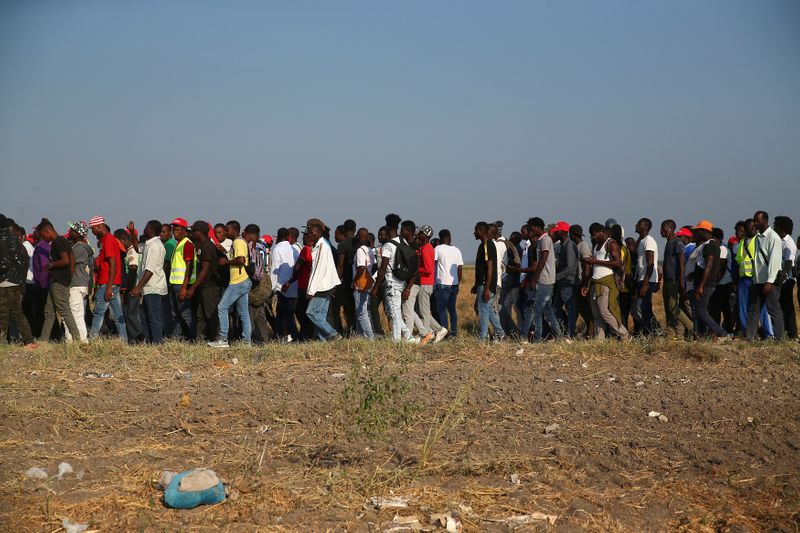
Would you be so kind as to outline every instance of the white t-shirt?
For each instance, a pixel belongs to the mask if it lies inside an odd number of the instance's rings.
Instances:
[[[696,246],[691,252],[689,257],[686,262],[685,268],[686,282],[686,290],[690,291],[694,290],[694,281],[689,279],[689,275],[694,273],[700,254],[702,250],[702,246]]]
[[[143,247],[142,260],[142,265],[137,275],[137,280],[143,276],[145,271],[150,271],[152,275],[148,281],[142,289],[142,295],[148,295],[152,294],[165,295],[168,293],[167,283],[163,267],[166,254],[165,248],[159,237],[158,235],[148,240]]]
[[[227,238],[219,243],[222,246],[226,253],[230,253],[231,248],[233,245],[233,240]]]
[[[732,282],[731,267],[731,261],[732,259],[730,251],[726,245],[720,243],[720,262],[727,260],[724,274],[720,281],[718,282],[721,286]]]
[[[638,242],[637,252],[638,256],[637,260],[636,279],[638,281],[642,281],[644,280],[648,265],[647,256],[646,252],[651,251],[654,253],[654,262],[652,274],[649,281],[653,283],[658,283],[658,248],[656,240],[650,235],[648,235]]]
[[[460,249],[452,245],[440,244],[434,250],[434,256],[436,264],[435,275],[435,284],[439,285],[450,286],[458,285],[460,281],[458,277],[458,267],[464,264]]]
[[[366,272],[370,275],[372,275],[374,266],[376,261],[375,251],[367,246],[363,245],[356,250],[355,259],[353,263],[353,279],[355,280],[357,273],[357,269],[362,266],[366,267]]]
[[[797,246],[791,236],[787,234],[782,240],[782,254],[783,262],[789,261],[794,265],[797,255]],[[794,279],[794,274],[790,268],[788,279]]]
[[[29,256],[28,270],[26,276],[26,284],[34,284],[34,278],[32,269],[33,265],[32,260],[33,260],[34,246],[27,240],[23,241],[23,245],[27,252]]]

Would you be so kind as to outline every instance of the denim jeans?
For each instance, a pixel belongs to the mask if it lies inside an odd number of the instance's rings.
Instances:
[[[374,337],[371,320],[370,305],[370,292],[366,291],[362,292],[354,289],[354,299],[356,318],[356,333],[372,340]]]
[[[112,317],[116,325],[120,338],[127,342],[127,333],[120,294],[119,293],[119,286],[115,285],[112,288],[112,298],[108,302],[105,297],[106,285],[101,285],[96,287],[96,297],[93,320],[88,334],[90,339],[98,336],[106,311],[110,305]]]
[[[496,308],[496,294],[490,292],[490,298],[488,302],[484,301],[483,296],[484,289],[482,284],[476,287],[476,300],[479,318],[479,325],[478,336],[480,340],[485,340],[488,335],[489,322],[493,326],[496,338],[501,338],[505,336]]]
[[[323,341],[329,339],[337,334],[337,330],[333,328],[327,320],[331,299],[330,293],[325,293],[325,295],[313,296],[309,300],[306,313],[310,320],[316,327],[316,336]]]
[[[748,319],[748,314],[750,298],[750,288],[753,282],[753,277],[741,277],[738,282],[737,290],[738,298],[738,309],[740,324],[740,328],[742,335],[746,334]],[[761,308],[760,319],[761,327],[763,332],[766,337],[773,337],[773,332],[772,323],[769,316],[766,305]]]
[[[435,285],[434,290],[435,299],[438,310],[438,314],[442,326],[447,327],[451,335],[457,335],[458,329],[458,319],[456,305],[457,297],[459,290],[459,285]],[[449,325],[448,322],[448,313],[449,315]]]
[[[195,315],[193,311],[192,302],[188,299],[180,301],[178,297],[181,289],[181,285],[171,284],[169,293],[172,301],[172,317],[174,317],[173,328],[169,333],[169,336],[177,339],[182,338],[186,340],[194,340],[196,336],[197,324]]]
[[[554,297],[554,305],[558,318],[566,327],[568,337],[575,337],[576,333],[577,309],[575,299],[575,286],[574,281],[568,280],[557,281],[555,286]]]
[[[162,308],[163,296],[156,294],[148,294],[143,296],[143,300],[145,315],[146,328],[149,333],[149,338],[151,343],[159,344],[163,342],[163,312]]]
[[[249,313],[249,295],[252,284],[252,282],[248,279],[240,283],[227,286],[217,307],[220,326],[220,340],[228,340],[229,324],[229,311],[231,307],[235,305],[243,330],[242,334],[244,343],[251,344],[252,328]]]
[[[396,281],[387,277],[385,284],[385,298],[384,305],[390,320],[393,340],[398,343],[401,339],[407,339],[411,338],[411,334],[403,320],[402,313],[402,293],[405,283]]]
[[[543,320],[546,319],[554,336],[558,339],[563,337],[560,325],[558,321],[552,304],[553,300],[554,285],[550,284],[543,284],[539,283],[536,287],[533,304],[533,314],[534,336],[535,340],[543,340],[544,336],[543,329]]]
[[[716,289],[715,285],[710,286],[706,286],[701,297],[697,298],[697,291],[695,294],[696,305],[695,306],[698,323],[698,335],[704,336],[709,329],[714,336],[723,337],[727,336],[727,332],[712,318],[708,310],[709,304]]]
[[[634,301],[633,313],[634,319],[639,326],[639,331],[643,334],[651,334],[654,328],[654,318],[652,306],[652,298],[653,290],[657,287],[657,283],[648,282],[648,289],[644,297],[639,296],[641,288],[645,282],[639,280],[636,285],[636,298]]]
[[[126,325],[126,330],[128,337],[129,343],[134,344],[146,341],[146,335],[144,325],[143,311],[142,310],[140,298],[132,298],[126,295],[123,301]]]

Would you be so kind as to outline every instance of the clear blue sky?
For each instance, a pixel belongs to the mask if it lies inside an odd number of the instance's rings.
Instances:
[[[682,225],[705,217],[726,228],[760,208],[800,218],[800,2],[763,0],[645,1],[234,1],[5,1],[0,4],[0,211],[29,227],[45,214],[58,224],[103,213],[116,228],[133,218],[141,227],[149,218],[255,222],[268,232],[317,216],[334,226],[349,216],[375,230],[387,212],[453,231],[456,242],[471,250],[474,221],[503,219],[509,232],[531,216],[584,224],[614,216],[631,232],[638,217],[674,218]]]

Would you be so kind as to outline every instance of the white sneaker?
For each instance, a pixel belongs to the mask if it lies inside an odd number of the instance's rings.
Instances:
[[[411,344],[418,344],[420,343],[420,339],[417,337],[411,337],[405,340],[407,342]]]
[[[444,340],[448,333],[448,332],[447,328],[442,327],[436,334],[436,335],[433,342],[435,344],[443,340]]]
[[[225,340],[220,339],[215,341],[207,343],[209,347],[216,348],[229,348],[229,343]]]

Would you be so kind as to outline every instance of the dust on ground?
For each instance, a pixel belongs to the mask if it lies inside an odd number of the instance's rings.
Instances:
[[[645,342],[579,342],[572,345],[487,344],[465,339],[422,348],[352,341],[332,345],[280,346],[222,351],[181,344],[128,348],[111,341],[81,348],[48,346],[34,352],[8,347],[0,349],[0,525],[10,531],[58,531],[62,517],[100,531],[326,531],[387,531],[416,516],[421,528],[431,528],[432,514],[451,511],[467,531],[555,530],[634,531],[797,531],[800,527],[800,351],[797,343],[715,345],[661,340]],[[179,471],[201,466],[214,469],[234,490],[235,497],[215,506],[179,511],[164,508],[155,482],[163,470]],[[24,471],[37,465],[53,475],[64,460],[76,471],[61,478],[27,479]],[[370,498],[399,497],[408,507],[388,508],[368,503]],[[82,377],[88,371],[113,377]]]

